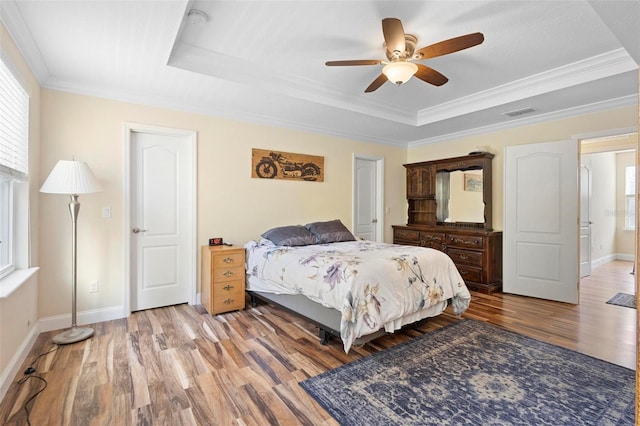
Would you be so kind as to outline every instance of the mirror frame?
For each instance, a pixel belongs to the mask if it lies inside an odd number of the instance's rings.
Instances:
[[[495,155],[487,152],[473,152],[466,156],[437,160],[432,162],[435,166],[435,173],[474,170],[482,170],[483,182],[484,223],[466,222],[450,222],[436,221],[436,225],[444,227],[471,228],[480,228],[488,231],[492,231],[492,160]]]

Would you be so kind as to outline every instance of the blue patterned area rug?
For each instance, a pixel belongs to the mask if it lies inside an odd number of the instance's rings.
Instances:
[[[604,425],[634,425],[635,371],[473,320],[465,320],[302,381],[300,385],[342,425]]]
[[[636,308],[636,296],[632,294],[622,293],[619,292],[610,299],[605,303],[609,304],[627,307],[632,308]]]

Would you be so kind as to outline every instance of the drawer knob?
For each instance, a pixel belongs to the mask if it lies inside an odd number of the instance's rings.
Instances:
[[[228,263],[233,263],[233,258],[229,257],[228,257],[224,259],[223,262]]]
[[[231,271],[226,271],[223,275],[226,277],[230,277],[234,275],[235,274]]]
[[[469,257],[463,254],[459,255],[459,257],[461,260],[465,260],[469,259]]]
[[[234,286],[232,285],[226,285],[226,286],[222,288],[228,291],[234,288]]]
[[[233,303],[233,299],[232,298],[228,298],[222,302],[225,304],[229,304]]]

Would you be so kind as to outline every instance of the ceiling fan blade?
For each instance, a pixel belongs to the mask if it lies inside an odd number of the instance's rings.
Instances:
[[[387,50],[391,52],[398,52],[398,55],[403,53],[406,47],[405,42],[405,33],[401,21],[396,18],[386,18],[382,20],[382,28]]]
[[[370,65],[376,65],[381,64],[381,60],[342,60],[340,61],[328,61],[324,64],[327,66],[349,66]]]
[[[374,91],[378,89],[380,87],[387,81],[388,81],[387,77],[383,74],[381,74],[365,89],[365,93],[369,93]]]
[[[440,86],[448,82],[448,78],[439,72],[429,67],[422,64],[416,64],[418,67],[418,71],[413,75],[416,77],[426,82],[436,86]]]
[[[414,54],[414,58],[421,60],[431,58],[448,54],[469,48],[480,44],[484,41],[484,37],[482,33],[477,32],[453,38],[436,43],[417,50]]]

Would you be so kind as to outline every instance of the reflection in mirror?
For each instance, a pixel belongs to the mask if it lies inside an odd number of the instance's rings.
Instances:
[[[436,173],[436,194],[437,210],[436,217],[438,222],[454,223],[454,222],[477,223],[484,223],[483,184],[483,170],[467,170],[465,171],[456,171],[450,172],[444,171]]]

